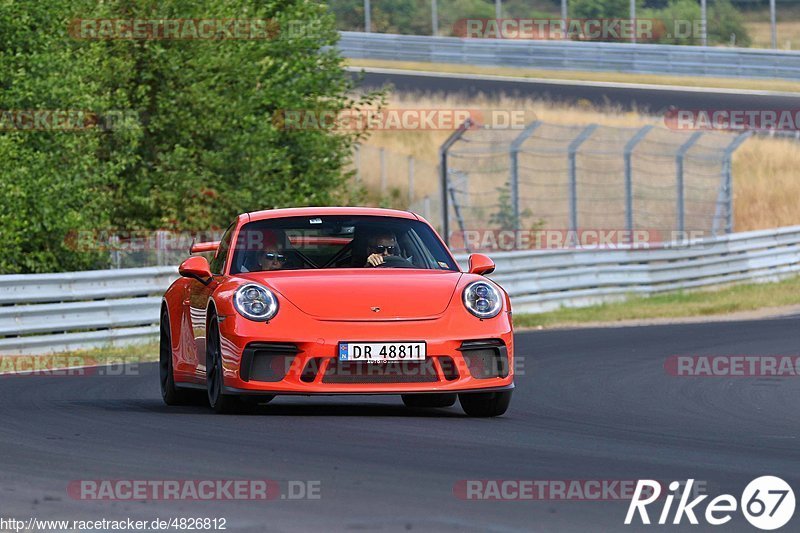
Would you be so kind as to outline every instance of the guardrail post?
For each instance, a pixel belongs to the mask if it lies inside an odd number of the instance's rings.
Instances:
[[[626,143],[624,151],[625,185],[626,205],[625,209],[626,217],[626,228],[629,232],[633,232],[633,215],[632,182],[632,153],[637,144],[653,129],[654,125],[646,125],[635,133],[633,137]]]
[[[746,140],[752,135],[752,131],[747,131],[739,134],[726,148],[723,154],[721,182],[715,209],[715,213],[712,226],[712,235],[717,236],[718,232],[718,222],[721,217],[720,212],[724,204],[726,209],[725,220],[725,232],[730,234],[733,230],[733,212],[732,189],[732,155],[739,147]]]
[[[541,124],[539,121],[534,121],[525,128],[513,141],[510,148],[510,194],[515,224],[515,229],[519,229],[520,221],[519,181],[518,164],[518,154],[522,145]]]
[[[699,139],[703,134],[702,130],[693,134],[678,150],[676,154],[676,185],[677,211],[676,215],[677,221],[677,229],[679,236],[683,234],[685,230],[685,197],[684,174],[684,162],[685,156],[688,151]]]
[[[597,128],[598,124],[590,124],[570,143],[568,148],[569,170],[569,183],[570,189],[569,193],[570,209],[570,229],[576,232],[578,227],[577,204],[577,183],[576,154],[578,149],[583,142],[585,142]]]
[[[449,192],[448,179],[448,152],[452,146],[456,143],[473,124],[472,120],[468,118],[464,122],[458,129],[451,134],[445,142],[441,145],[439,150],[440,166],[440,193],[442,212],[442,237],[446,245],[449,245],[449,201],[448,196]]]

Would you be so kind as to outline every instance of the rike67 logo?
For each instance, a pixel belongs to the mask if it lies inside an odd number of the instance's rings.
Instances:
[[[693,525],[698,525],[698,514],[709,524],[715,526],[727,524],[739,508],[748,522],[758,529],[771,531],[782,527],[790,521],[795,511],[795,495],[790,485],[780,478],[772,476],[763,476],[751,481],[744,490],[739,501],[731,494],[720,495],[707,502],[704,513],[700,512],[701,505],[708,495],[700,495],[691,500],[693,479],[689,479],[681,491],[683,484],[677,481],[671,482],[668,487],[669,492],[663,499],[663,506],[656,523],[662,525],[669,523],[672,514],[671,524],[680,524],[684,517]],[[642,524],[651,525],[651,520],[647,506],[662,501],[662,484],[654,480],[638,480],[624,523],[630,526],[637,514]],[[679,500],[673,515],[672,506],[677,496]]]

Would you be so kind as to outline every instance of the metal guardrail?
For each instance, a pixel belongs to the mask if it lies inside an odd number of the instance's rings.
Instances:
[[[682,246],[647,249],[549,250],[502,252],[492,255],[498,268],[493,278],[509,292],[515,312],[539,312],[563,306],[581,306],[639,295],[747,281],[772,281],[800,272],[800,226],[771,230],[731,234]],[[175,267],[144,268],[55,274],[0,276],[0,314],[0,354],[21,354],[42,353],[152,341],[157,338],[161,294],[177,275]],[[462,266],[467,264],[467,255],[457,255]]]
[[[547,251],[503,252],[493,256],[498,272],[492,277],[509,292],[515,312],[532,313],[548,311],[562,306],[577,307],[624,299],[633,295],[645,295],[741,282],[775,281],[800,272],[800,226],[731,234],[712,239],[695,241],[692,245],[649,249],[590,249]]]
[[[151,267],[146,268],[92,271],[51,274],[15,275],[0,276],[0,354],[21,354],[44,353],[144,342],[157,339],[161,296],[178,274],[176,267]]]
[[[748,78],[778,78],[794,80],[800,79],[800,52],[776,50],[647,44],[564,41],[475,39],[454,37],[420,36],[355,32],[340,32],[341,36],[338,46],[343,56],[349,58],[534,68],[558,70],[614,71],[630,73],[663,74]]]

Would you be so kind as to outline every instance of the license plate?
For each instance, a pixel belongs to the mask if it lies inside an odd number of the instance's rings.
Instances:
[[[426,356],[426,342],[391,342],[361,343],[343,342],[339,344],[339,361],[368,362],[397,361],[414,361],[425,360]]]

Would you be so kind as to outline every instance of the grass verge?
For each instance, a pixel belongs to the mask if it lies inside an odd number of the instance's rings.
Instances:
[[[679,76],[654,74],[633,74],[617,72],[606,72],[528,69],[513,67],[496,67],[453,64],[381,60],[348,59],[345,64],[355,67],[389,68],[411,70],[465,74],[509,76],[521,78],[535,78],[555,80],[603,82],[680,86],[687,87],[757,90],[779,92],[800,92],[800,83],[785,80],[767,79],[747,79]]]
[[[126,365],[131,364],[158,361],[159,347],[157,341],[152,343],[79,350],[50,354],[23,356],[12,355],[0,356],[0,374],[20,372],[25,373],[39,373],[43,371],[77,367],[87,367],[105,365]]]
[[[550,312],[538,314],[515,314],[514,323],[516,328],[556,327],[601,323],[610,323],[627,320],[700,317],[766,309],[800,304],[800,275],[779,282],[746,284],[726,287],[715,290],[670,293],[648,297],[631,297],[625,301],[580,308],[563,308]]]

